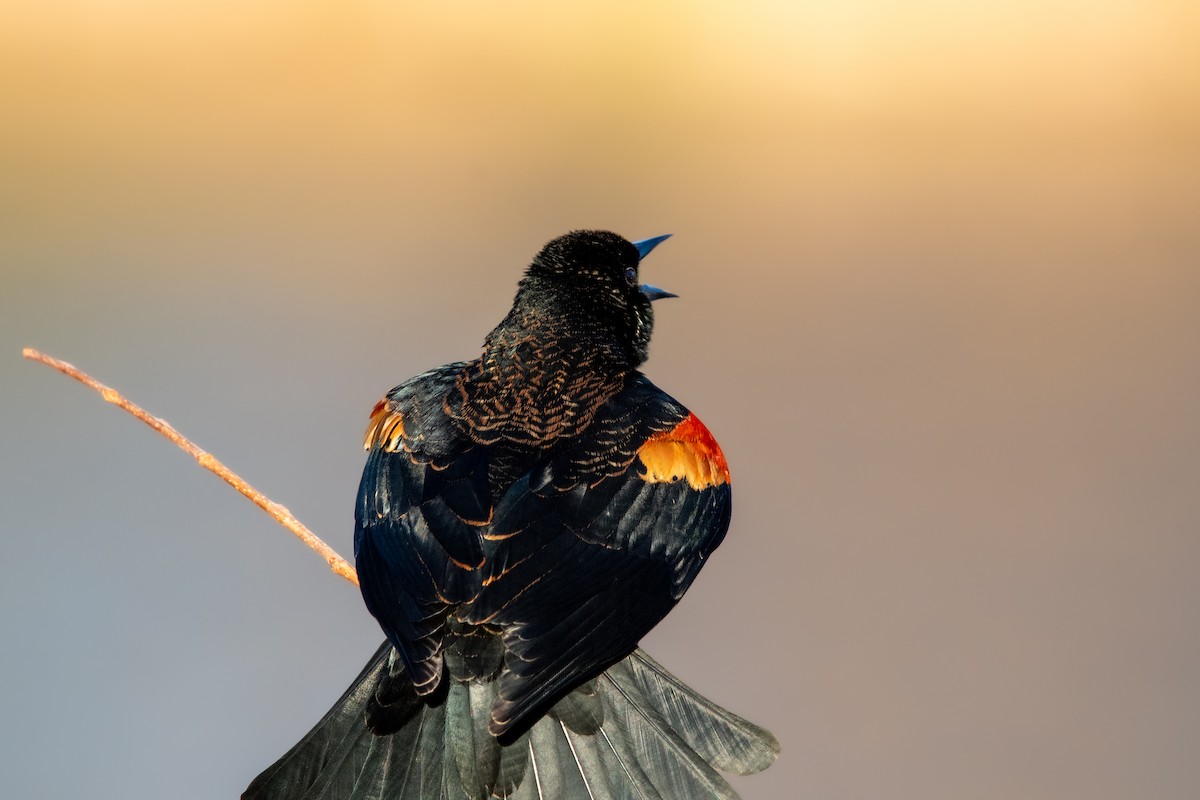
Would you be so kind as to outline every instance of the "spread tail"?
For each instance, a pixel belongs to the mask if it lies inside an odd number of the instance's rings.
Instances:
[[[679,681],[640,649],[561,699],[550,711],[510,744],[500,745],[487,731],[498,682],[446,681],[446,691],[432,702],[417,698],[395,652],[385,642],[339,701],[298,744],[252,782],[242,800],[446,800],[504,798],[515,800],[665,800],[715,798],[734,800],[738,796],[717,770],[745,775],[767,768],[780,750],[771,733],[712,703]]]

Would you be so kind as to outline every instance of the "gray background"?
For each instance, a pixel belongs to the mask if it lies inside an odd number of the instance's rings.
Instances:
[[[6,797],[230,797],[304,733],[349,682],[381,638],[353,590],[265,516],[152,433],[68,380],[18,357],[27,344],[74,362],[178,426],[348,555],[362,428],[374,400],[404,376],[473,353],[507,307],[518,275],[542,242],[573,227],[604,226],[634,237],[676,233],[647,263],[646,278],[683,296],[661,305],[648,374],[702,415],[729,455],[736,488],[734,529],[682,604],[644,643],[655,656],[706,694],[776,731],[785,752],[767,773],[735,782],[746,798],[1193,798],[1200,794],[1200,580],[1200,225],[1200,93],[1195,10],[1183,3],[895,4],[481,4],[419,12],[377,4],[130,3],[9,5],[0,15],[2,83],[0,257],[0,523],[5,565],[0,587],[0,773]]]

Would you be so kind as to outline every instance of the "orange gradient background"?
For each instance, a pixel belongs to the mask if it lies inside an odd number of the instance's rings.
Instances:
[[[695,410],[723,443],[737,489],[733,530],[685,600],[644,644],[702,692],[776,731],[785,749],[775,767],[734,784],[746,798],[1192,799],[1200,794],[1200,55],[1200,13],[1192,2],[885,2],[608,3],[162,2],[8,2],[0,12],[0,346],[3,542],[0,773],[9,797],[232,797],[320,718],[382,638],[355,593],[273,523],[155,436],[61,377],[18,358],[26,344],[74,362],[174,423],[348,554],[365,416],[385,389],[418,370],[471,355],[507,307],[519,273],[545,240],[575,227],[609,227],[632,238],[675,233],[646,263],[645,278],[682,296],[660,304],[648,375]]]

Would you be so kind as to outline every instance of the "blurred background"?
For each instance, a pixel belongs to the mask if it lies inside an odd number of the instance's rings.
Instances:
[[[644,644],[697,689],[778,733],[784,754],[768,772],[734,782],[745,798],[1048,799],[1200,796],[1200,96],[1200,10],[1184,0],[1018,0],[1000,5],[888,0],[611,3],[160,2],[129,0],[15,3],[0,8],[0,383],[0,525],[6,565],[0,585],[0,775],[10,798],[232,797],[316,722],[382,639],[354,591],[267,517],[154,434],[66,378],[19,358],[30,345],[75,363],[179,427],[348,555],[365,415],[388,387],[425,368],[470,356],[507,309],[520,272],[545,240],[576,227],[608,227],[632,238],[676,233],[648,262],[646,278],[683,296],[660,306],[648,375],[701,414],[726,449],[737,489],[733,531],[682,604]]]

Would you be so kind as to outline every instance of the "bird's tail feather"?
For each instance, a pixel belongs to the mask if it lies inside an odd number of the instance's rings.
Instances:
[[[251,783],[242,800],[405,800],[510,798],[514,800],[663,800],[738,797],[717,770],[748,775],[768,767],[780,749],[771,733],[723,709],[692,690],[639,650],[562,699],[542,718],[512,743],[500,746],[487,730],[497,682],[450,682],[444,695],[432,704],[417,699],[389,645],[384,644],[337,703],[299,743]]]

